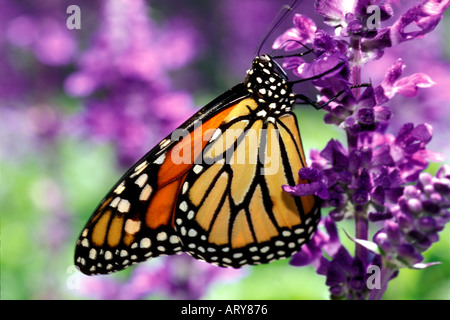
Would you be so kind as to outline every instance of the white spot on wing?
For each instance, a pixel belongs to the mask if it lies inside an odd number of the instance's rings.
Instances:
[[[126,183],[123,181],[115,188],[114,193],[119,194],[121,194],[125,188],[124,184]]]
[[[148,238],[143,238],[140,242],[140,247],[146,249],[144,248],[149,248],[151,245],[151,240]]]
[[[134,170],[135,172],[145,169],[146,166],[147,168],[148,163],[147,161],[143,161],[142,163],[137,166]]]
[[[173,244],[176,244],[180,242],[179,238],[178,237],[178,236],[173,235],[169,238],[169,242]]]
[[[160,154],[162,155],[158,157],[154,162],[156,164],[162,164],[164,162],[165,158],[165,153],[162,153],[164,154]]]
[[[107,260],[111,260],[113,257],[112,253],[110,251],[106,251],[104,255],[106,261]]]
[[[140,229],[141,222],[140,221],[136,221],[131,219],[128,219],[125,224],[124,230],[128,233],[130,234],[134,234],[138,232]]]
[[[204,168],[200,165],[195,165],[193,169],[193,170],[196,174],[200,173],[203,169]]]
[[[136,179],[135,184],[137,184],[141,189],[147,181],[148,177],[148,175],[147,174],[143,174],[141,175]]]
[[[182,192],[183,194],[186,193],[187,189],[188,191],[189,184],[188,182],[184,182],[182,189]]]
[[[171,141],[170,139],[166,139],[162,141],[161,141],[160,145],[159,143],[161,149],[162,149],[169,145]]]
[[[216,129],[212,136],[211,135],[210,142],[211,142],[218,138],[222,132],[221,129]]]
[[[186,212],[188,208],[188,206],[186,202],[187,201],[182,201],[184,202],[181,202],[179,206],[180,210],[183,210],[181,211]]]
[[[118,205],[118,211],[122,213],[125,213],[129,211],[130,207],[130,203],[129,201],[125,199],[121,199]]]
[[[96,249],[92,248],[89,252],[89,258],[93,260],[95,260],[97,256],[97,252]]]
[[[142,190],[140,194],[139,199],[140,201],[144,201],[148,200],[150,196],[152,191],[152,187],[150,185],[146,184],[144,188]]]
[[[267,114],[268,113],[264,110],[261,110],[255,114],[260,117],[265,117]]]
[[[163,241],[167,240],[167,233],[165,232],[161,232],[157,234],[157,237],[156,237],[158,241]]]
[[[113,208],[117,207],[117,206],[121,199],[120,197],[117,197],[112,200],[114,201],[111,201],[110,206]]]

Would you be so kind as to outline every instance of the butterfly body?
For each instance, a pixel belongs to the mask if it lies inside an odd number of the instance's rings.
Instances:
[[[255,58],[244,82],[234,87],[208,104],[162,141],[131,168],[111,190],[100,204],[81,233],[75,252],[76,265],[86,274],[101,274],[116,271],[149,258],[186,252],[196,258],[220,266],[237,268],[246,265],[265,263],[290,256],[313,235],[320,218],[320,207],[315,197],[311,196],[292,198],[281,189],[281,185],[294,185],[305,181],[299,181],[298,170],[306,165],[296,118],[291,110],[295,100],[290,83],[281,67],[266,54]]]

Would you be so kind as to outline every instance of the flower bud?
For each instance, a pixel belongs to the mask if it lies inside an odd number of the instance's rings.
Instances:
[[[423,217],[418,220],[418,225],[419,227],[423,232],[430,233],[435,231],[437,225],[435,219],[427,216],[428,217]]]
[[[399,243],[402,238],[402,235],[400,231],[399,226],[396,222],[392,221],[386,221],[385,224],[385,231],[390,241],[394,244],[395,244]]]
[[[419,175],[419,181],[425,186],[431,184],[433,178],[430,173],[424,172]]]
[[[437,192],[434,192],[429,196],[429,197],[431,201],[433,201],[435,203],[439,203],[443,202],[444,199],[443,198],[441,194]],[[434,189],[437,191],[436,188]]]
[[[396,216],[400,229],[405,230],[409,230],[414,224],[414,217],[411,215],[404,212],[399,212]]]
[[[409,185],[407,186],[405,186],[403,193],[406,199],[415,198],[419,198],[421,193],[419,189],[415,186]]]
[[[385,232],[381,231],[375,235],[373,239],[382,250],[387,253],[388,252],[392,251],[394,247],[390,241],[389,240],[388,236]]]
[[[369,200],[369,194],[366,190],[360,189],[359,189],[355,191],[352,197],[354,203],[359,204],[366,204]]]
[[[438,214],[440,210],[440,206],[428,200],[425,201],[423,201],[422,204],[423,210],[431,214]]]
[[[422,210],[422,204],[419,199],[415,198],[414,198],[407,200],[407,206],[410,212],[417,214],[421,212]]]
[[[372,108],[359,108],[356,113],[356,116],[358,123],[365,125],[369,125],[373,124],[375,120],[375,116],[374,111]]]
[[[423,258],[418,252],[412,245],[407,243],[403,243],[398,246],[397,251],[400,257],[407,261],[407,265],[411,266],[423,260]]]

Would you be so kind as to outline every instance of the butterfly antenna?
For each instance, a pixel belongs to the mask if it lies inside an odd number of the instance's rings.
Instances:
[[[310,48],[298,40],[290,39],[282,43],[278,48],[274,49],[270,55],[272,58],[273,59],[287,58],[288,57],[300,56],[300,57],[309,53],[313,52],[315,50],[312,48]],[[285,55],[274,56],[275,53],[280,50],[288,44],[290,42],[294,42],[302,46],[303,48],[307,50],[306,52],[298,53],[291,54]]]
[[[266,29],[264,33],[263,32],[262,40],[260,40],[260,44],[257,49],[255,53],[255,56],[259,56],[263,45],[276,29],[283,21],[286,17],[293,9],[296,5],[298,1],[299,0],[295,0],[291,5],[287,5],[283,6],[269,25]]]

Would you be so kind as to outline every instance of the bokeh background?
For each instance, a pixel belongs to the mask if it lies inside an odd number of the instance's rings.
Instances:
[[[129,166],[203,105],[242,80],[266,29],[286,0],[219,0],[172,1],[116,0],[97,1],[61,0],[24,1],[0,0],[0,125],[1,299],[186,299],[328,299],[328,294],[323,277],[316,275],[314,269],[290,267],[287,260],[238,270],[217,268],[184,256],[160,258],[110,276],[86,277],[77,272],[73,265],[74,245],[82,227],[102,197]],[[386,52],[382,59],[368,64],[364,71],[364,80],[379,84],[387,68],[401,56],[407,66],[403,75],[425,72],[438,84],[422,91],[416,99],[396,97],[389,103],[395,115],[390,130],[394,133],[404,122],[429,123],[434,127],[434,137],[428,148],[450,156],[450,17],[447,11],[447,16],[433,32],[422,39],[404,43]],[[448,227],[440,235],[442,240],[425,253],[426,262],[441,261],[441,265],[424,270],[402,270],[397,278],[391,282],[385,299],[450,299],[450,231]],[[339,130],[322,122],[323,113],[307,107],[298,107],[297,113],[306,150],[323,148],[330,138],[344,138]],[[78,5],[81,10],[81,29],[68,29],[66,23],[71,13],[66,12],[68,5]],[[309,15],[320,28],[329,29],[314,11],[312,1],[304,1],[295,11]],[[292,24],[288,17],[264,44],[262,51],[270,53],[272,41]],[[397,16],[417,1],[393,1]],[[317,93],[306,83],[302,89],[312,98]],[[440,164],[432,164],[428,170],[433,173]],[[352,225],[343,223],[343,229],[352,230]]]

